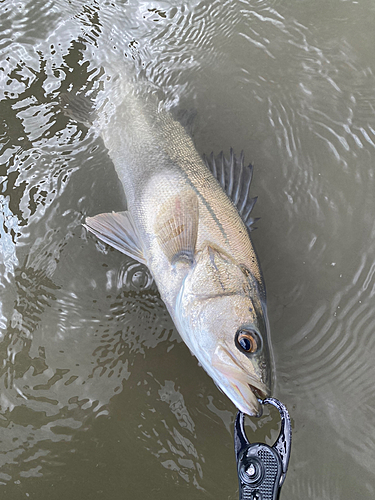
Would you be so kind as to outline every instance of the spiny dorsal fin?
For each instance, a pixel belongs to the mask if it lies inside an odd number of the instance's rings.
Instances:
[[[244,157],[243,150],[238,159],[231,148],[229,160],[227,160],[222,152],[215,158],[212,152],[210,157],[204,156],[203,158],[207,167],[218,181],[227,195],[236,207],[242,219],[249,231],[253,229],[252,224],[257,220],[249,216],[258,197],[250,198],[250,186],[254,167],[250,164],[245,167],[244,162]]]
[[[119,213],[115,212],[109,213],[104,213],[91,217],[87,217],[84,226],[101,240],[114,248],[140,262],[147,265],[143,252],[141,243],[131,214],[127,211]]]
[[[176,196],[172,197],[160,207],[156,220],[155,229],[155,234],[164,253],[173,265],[180,260],[186,261],[190,263],[194,261],[194,257],[198,231],[198,200],[196,194],[191,190],[187,189]]]

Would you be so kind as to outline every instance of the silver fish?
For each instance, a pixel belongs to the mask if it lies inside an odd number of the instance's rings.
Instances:
[[[184,128],[149,90],[136,91],[125,76],[121,74],[113,80],[113,87],[97,110],[93,125],[102,136],[125,192],[128,208],[126,212],[100,214],[86,219],[86,228],[103,241],[147,266],[155,281],[161,296],[183,340],[216,384],[241,411],[249,415],[261,415],[261,409],[258,399],[270,396],[272,378],[272,360],[266,306],[266,295],[260,266],[250,238],[249,230],[253,220],[250,213],[255,201],[248,196],[252,169],[244,166],[243,156],[236,158],[232,151],[229,161],[222,156],[202,159]]]

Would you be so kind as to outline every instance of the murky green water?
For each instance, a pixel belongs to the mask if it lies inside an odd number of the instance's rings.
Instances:
[[[252,193],[259,196],[254,215],[261,217],[254,239],[266,280],[277,380],[274,394],[286,404],[294,421],[291,464],[281,497],[292,499],[374,499],[375,490],[375,215],[375,7],[373,1],[217,1],[211,2],[127,1],[4,1],[0,3],[0,252],[0,325],[1,329],[0,414],[0,490],[2,498],[77,499],[170,498],[238,498],[232,435],[235,407],[216,388],[181,341],[145,268],[88,236],[81,224],[86,215],[125,208],[125,201],[113,167],[100,138],[60,112],[59,97],[62,92],[95,89],[101,77],[100,63],[109,51],[123,53],[160,90],[169,105],[195,111],[194,138],[200,153],[245,149],[246,158],[256,166]],[[274,411],[259,420],[249,420],[248,437],[269,442],[278,435],[278,418]]]

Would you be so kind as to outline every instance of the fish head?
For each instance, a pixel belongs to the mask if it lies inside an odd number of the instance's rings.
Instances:
[[[237,264],[227,255],[211,247],[207,248],[199,254],[192,272],[187,275],[177,305],[179,330],[184,340],[203,367],[213,379],[217,386],[229,397],[239,410],[251,416],[261,416],[261,407],[258,399],[264,399],[270,395],[272,382],[272,356],[268,336],[268,324],[265,304],[257,282],[250,271],[243,266]]]

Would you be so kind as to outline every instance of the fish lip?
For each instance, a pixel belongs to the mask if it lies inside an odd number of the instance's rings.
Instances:
[[[261,403],[261,399],[256,396],[257,389],[253,386],[251,384],[247,384],[247,391],[244,383],[245,392],[247,392],[247,397],[245,397],[239,387],[238,383],[233,383],[230,385],[234,386],[237,390],[236,392],[241,395],[240,399],[234,400],[232,399],[233,402],[241,412],[250,416],[260,417],[263,413],[263,409]]]
[[[225,346],[218,346],[215,352],[215,358],[212,363],[213,367],[226,377],[226,382],[230,386],[231,390],[227,390],[224,383],[219,384],[223,390],[238,408],[241,411],[251,416],[262,416],[262,410],[261,401],[270,395],[270,388],[257,377],[249,373],[247,373],[231,352],[229,348]],[[237,397],[233,397],[234,392]]]
[[[262,402],[265,398],[269,396],[269,391],[265,385],[261,382],[255,381],[256,385],[251,383],[247,383],[248,387],[249,387],[252,395],[248,398],[243,397],[243,400],[246,406],[237,404],[237,406],[243,406],[243,409],[239,408],[242,412],[252,416],[260,417],[263,412]],[[238,381],[231,383],[236,386],[237,389],[239,389]],[[246,383],[242,384],[246,386]]]
[[[254,393],[259,393],[260,399],[264,399],[264,398],[269,396],[269,389],[265,383],[261,381],[257,376],[257,378],[250,374],[245,372],[244,368],[241,365],[232,353],[228,347],[221,347],[220,350],[225,353],[228,358],[230,359],[237,370],[236,371],[240,374],[246,373],[246,377],[248,385],[251,387]],[[232,378],[231,377],[230,373],[227,373],[228,377]],[[233,368],[232,368],[231,372],[233,373]],[[222,366],[224,368],[222,363],[220,363]],[[218,347],[217,351],[220,349]]]

